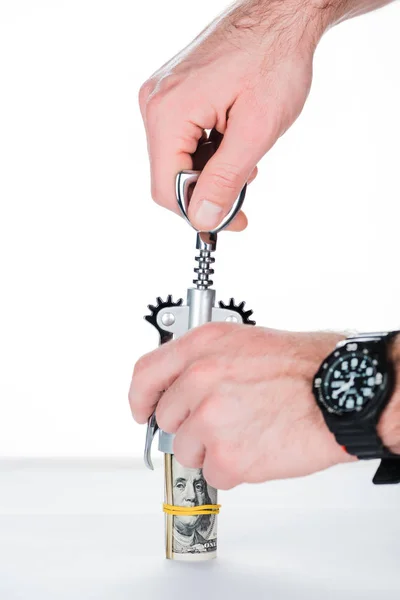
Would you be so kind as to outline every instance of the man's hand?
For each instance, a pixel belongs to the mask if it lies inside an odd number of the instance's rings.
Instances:
[[[192,168],[192,155],[206,129],[214,128],[225,135],[221,146],[203,170],[191,199],[189,214],[192,223],[200,230],[210,230],[217,226],[228,212],[243,186],[255,177],[257,163],[291,125],[301,112],[311,86],[313,57],[315,49],[324,32],[336,23],[389,3],[391,0],[238,0],[212,23],[186,48],[152,75],[140,89],[139,102],[146,130],[151,170],[152,196],[157,203],[179,214],[175,196],[175,177],[179,171]],[[239,231],[246,227],[247,219],[242,211],[227,229]]]
[[[176,434],[173,447],[177,460],[185,466],[196,468],[203,467],[204,476],[210,485],[220,489],[229,489],[243,482],[260,482],[268,480],[306,475],[341,462],[354,460],[337,443],[327,428],[312,393],[312,380],[320,364],[343,336],[331,333],[293,333],[229,323],[210,323],[190,331],[181,338],[168,343],[141,358],[135,366],[129,397],[134,418],[144,424],[156,406],[156,420],[163,431]]]
[[[203,170],[192,197],[189,212],[190,219],[198,229],[209,230],[217,226],[228,212],[243,186],[255,177],[257,163],[298,116],[306,99],[311,85],[313,52],[322,30],[321,10],[313,8],[309,2],[302,0],[246,0],[237,3],[214,21],[191,44],[154,74],[141,88],[139,96],[141,111],[146,130],[151,169],[152,195],[157,203],[178,213],[175,197],[175,177],[180,170],[192,169],[192,157],[205,130],[215,128],[224,135],[221,146]],[[247,220],[242,211],[228,228],[237,231],[246,228]]]

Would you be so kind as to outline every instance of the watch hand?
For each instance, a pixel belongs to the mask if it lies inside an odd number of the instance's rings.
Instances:
[[[332,397],[336,399],[342,392],[347,392],[353,386],[355,377],[352,373],[350,376],[352,378],[348,382],[344,384],[339,388],[332,393]]]
[[[332,393],[332,397],[335,399],[337,399],[339,395],[343,392],[345,392],[350,388],[349,383],[344,384],[344,385],[337,389]]]

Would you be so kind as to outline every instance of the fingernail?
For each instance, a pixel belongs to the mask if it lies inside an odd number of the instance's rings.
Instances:
[[[219,225],[222,219],[223,213],[223,209],[219,206],[207,200],[201,200],[194,216],[196,227],[201,230],[208,231],[213,229]]]

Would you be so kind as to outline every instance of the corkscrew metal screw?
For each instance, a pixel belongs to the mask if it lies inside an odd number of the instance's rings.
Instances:
[[[184,335],[188,330],[208,322],[220,322],[224,321],[242,323],[252,325],[256,324],[250,318],[252,310],[244,311],[244,301],[237,306],[232,298],[228,304],[221,302],[215,307],[215,290],[211,288],[213,281],[209,278],[214,272],[212,266],[216,260],[211,254],[216,251],[217,241],[217,234],[229,225],[241,209],[246,193],[246,185],[244,186],[229,212],[218,226],[213,231],[200,231],[194,228],[188,216],[191,189],[196,183],[201,172],[196,170],[187,170],[179,173],[176,179],[176,198],[183,217],[196,232],[196,247],[198,254],[195,259],[199,265],[194,269],[196,277],[193,281],[195,287],[187,289],[187,304],[183,306],[183,300],[173,301],[170,295],[165,302],[158,297],[157,306],[149,305],[151,313],[145,317],[160,333],[160,345]],[[155,411],[149,419],[147,429],[144,456],[144,460],[147,467],[153,469],[151,457],[151,446],[155,435],[159,430],[159,450],[166,454],[173,454],[173,435],[162,431],[158,426]]]
[[[208,277],[215,272],[211,266],[216,260],[210,254],[216,250],[217,238],[217,234],[228,226],[241,209],[246,193],[246,186],[244,186],[228,213],[217,227],[210,231],[197,231],[196,248],[200,254],[194,259],[200,264],[194,270],[198,277],[193,282],[199,290],[207,290],[214,282]],[[188,215],[190,199],[190,189],[197,181],[201,171],[190,170],[179,173],[176,179],[176,194],[178,205],[186,221],[193,227]]]

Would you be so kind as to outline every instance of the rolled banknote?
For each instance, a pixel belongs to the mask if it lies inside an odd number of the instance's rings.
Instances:
[[[165,516],[166,521],[165,525],[166,559],[199,561],[215,558],[217,554],[217,514],[174,515],[167,512]],[[184,467],[170,454],[164,454],[165,466],[165,504],[169,506],[184,507],[185,511],[206,505],[217,505],[217,490],[208,485],[203,475],[202,469]]]

